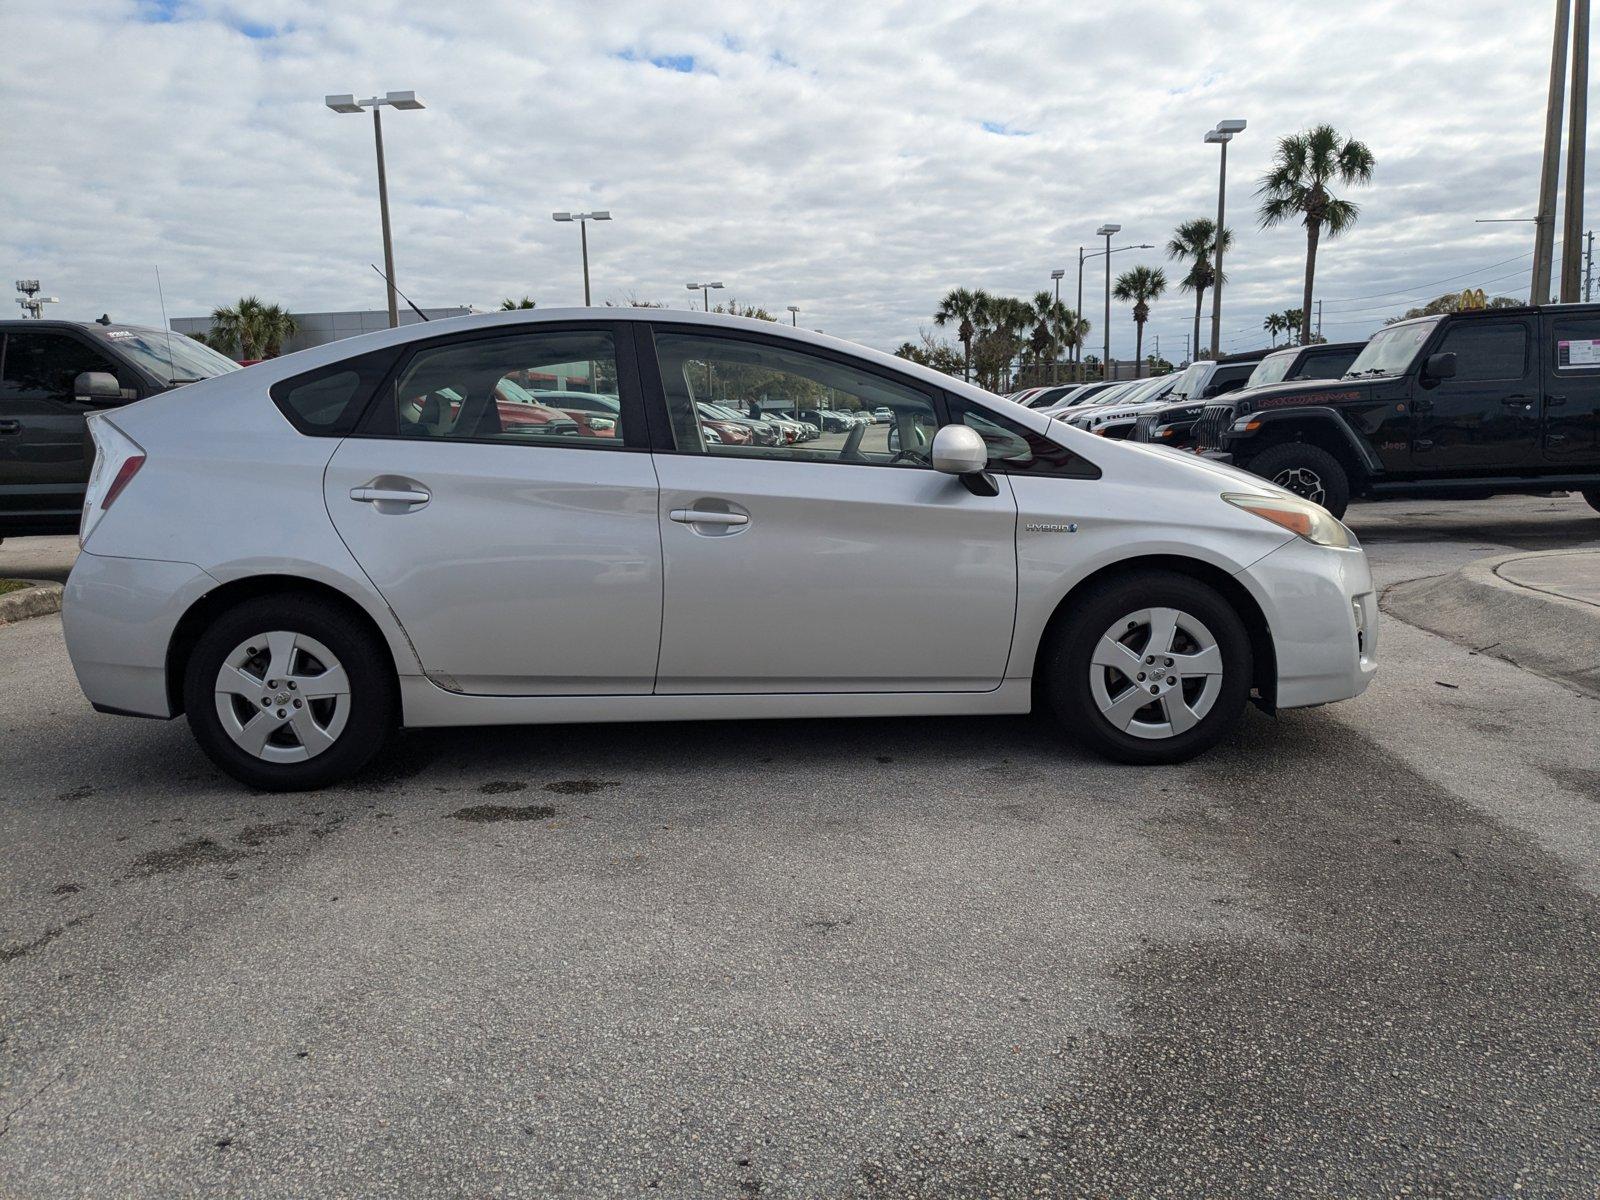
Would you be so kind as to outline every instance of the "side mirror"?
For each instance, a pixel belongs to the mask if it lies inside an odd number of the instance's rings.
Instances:
[[[1433,380],[1443,380],[1455,377],[1457,370],[1457,355],[1453,353],[1436,353],[1429,356],[1425,362],[1423,374]]]
[[[987,466],[988,456],[986,444],[976,431],[965,425],[945,425],[938,430],[934,437],[931,452],[931,465],[939,472],[957,476],[967,476],[983,472]]]
[[[90,371],[78,374],[74,381],[74,399],[79,402],[90,404],[121,403],[125,398],[117,378],[109,372]]]

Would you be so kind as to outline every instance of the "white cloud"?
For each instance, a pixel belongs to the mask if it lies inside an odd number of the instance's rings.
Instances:
[[[1221,116],[1251,120],[1230,152],[1230,219],[1239,247],[1228,261],[1227,345],[1257,345],[1264,312],[1298,304],[1304,239],[1297,229],[1256,230],[1251,196],[1277,137],[1322,120],[1365,140],[1379,160],[1355,232],[1324,248],[1318,273],[1330,337],[1362,335],[1405,301],[1477,281],[1515,294],[1526,286],[1527,258],[1438,287],[1431,283],[1527,252],[1528,226],[1473,224],[1473,217],[1527,214],[1535,197],[1550,15],[1513,16],[1501,0],[1429,5],[1171,1],[965,5],[545,3],[404,4],[397,2],[10,0],[0,70],[11,186],[0,198],[0,263],[61,295],[60,315],[159,320],[154,271],[159,264],[170,315],[198,313],[249,292],[305,310],[383,305],[370,121],[326,111],[324,93],[415,88],[430,108],[385,120],[399,285],[422,305],[489,304],[526,293],[548,306],[582,299],[576,229],[549,221],[553,209],[611,208],[616,220],[590,229],[596,300],[638,297],[688,304],[685,280],[715,276],[740,303],[801,306],[803,323],[886,348],[914,335],[949,286],[1032,294],[1062,265],[1070,298],[1078,248],[1103,220],[1120,221],[1124,239],[1162,244],[1180,219],[1215,213],[1216,156],[1200,135]],[[1158,303],[1149,333],[1180,354],[1193,303],[1176,293]],[[1102,269],[1089,271],[1084,306],[1098,331]],[[1131,321],[1113,306],[1114,352],[1131,351]],[[1164,261],[1156,251],[1118,255],[1117,266]]]

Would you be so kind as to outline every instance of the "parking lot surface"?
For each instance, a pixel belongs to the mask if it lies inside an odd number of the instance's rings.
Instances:
[[[72,681],[56,616],[0,629],[0,1195],[1116,1195],[1593,1195],[1600,1172],[1600,701],[1386,618],[1378,682],[1354,703],[1247,720],[1229,745],[1185,767],[1134,770],[1087,757],[1040,719],[865,720],[418,731],[354,785],[306,796],[252,795],[215,772],[182,726],[94,715]],[[1564,497],[1356,505],[1349,514],[1383,584],[1443,572],[1492,553],[1600,544],[1600,514]],[[71,539],[0,545],[0,575],[65,573]]]

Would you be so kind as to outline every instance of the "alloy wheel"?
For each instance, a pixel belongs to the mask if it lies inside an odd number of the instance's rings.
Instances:
[[[1223,658],[1216,638],[1200,619],[1176,608],[1147,608],[1127,614],[1108,628],[1097,642],[1090,666],[1091,695],[1103,716],[1117,729],[1136,737],[1155,740],[1179,736],[1196,726],[1214,707],[1222,688]]]
[[[1326,487],[1320,475],[1314,470],[1304,467],[1296,467],[1283,470],[1273,477],[1272,482],[1291,491],[1295,494],[1318,504],[1323,504],[1326,500]]]
[[[305,634],[279,630],[253,636],[240,643],[223,661],[214,684],[216,712],[225,732],[243,750],[262,761],[284,763],[307,761],[333,746],[344,728],[350,713],[350,684],[344,667],[323,643]]]

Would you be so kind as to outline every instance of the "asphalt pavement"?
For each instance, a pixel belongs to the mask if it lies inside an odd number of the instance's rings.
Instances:
[[[94,715],[72,681],[55,616],[0,628],[0,1195],[1347,1196],[1594,1196],[1600,1170],[1600,700],[1385,617],[1378,682],[1358,701],[1271,718],[1252,712],[1231,744],[1185,767],[1137,770],[1091,759],[1037,718],[627,725],[414,732],[369,776],[322,794],[281,797],[246,793],[211,769],[183,726]],[[1383,584],[1439,573],[1491,554],[1600,545],[1600,517],[1574,497],[1357,505],[1350,514]],[[70,564],[70,539],[0,545],[0,573],[43,577]]]

